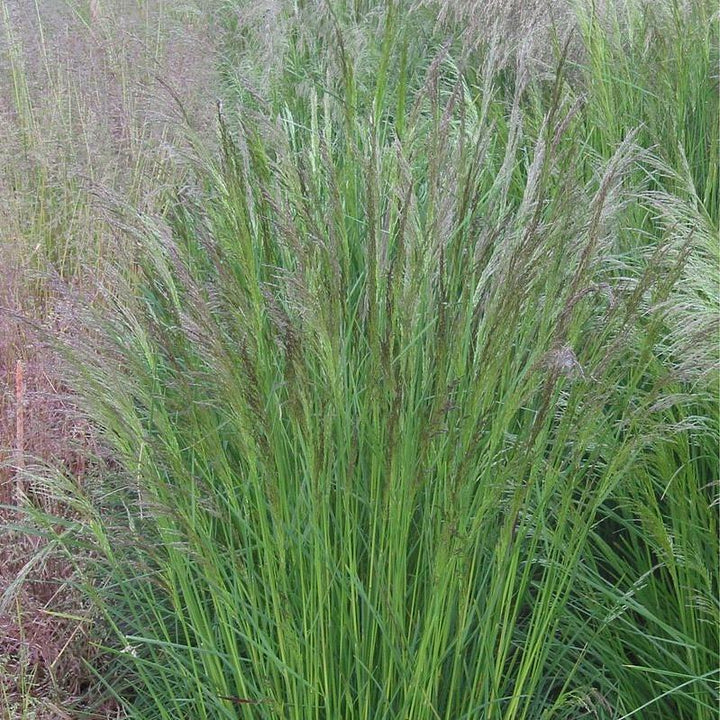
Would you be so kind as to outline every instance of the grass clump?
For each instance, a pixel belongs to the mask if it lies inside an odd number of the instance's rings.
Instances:
[[[130,717],[143,718],[549,718],[711,718],[717,703],[717,516],[714,509],[717,417],[710,393],[716,374],[705,268],[711,267],[717,181],[710,170],[718,143],[691,154],[681,141],[704,136],[717,114],[708,79],[695,70],[674,98],[711,98],[711,106],[690,123],[682,112],[666,134],[626,106],[614,126],[597,120],[627,93],[608,30],[589,25],[577,59],[563,40],[551,67],[539,72],[518,48],[511,63],[498,35],[469,40],[461,22],[400,3],[366,6],[284,4],[277,12],[283,66],[262,72],[263,91],[233,76],[226,57],[224,103],[217,116],[219,155],[198,158],[196,179],[176,194],[162,218],[136,213],[137,273],[109,296],[93,347],[76,348],[75,383],[114,451],[121,482],[78,532],[99,551],[93,595],[115,633],[118,663],[109,681]],[[637,15],[622,32],[631,44],[647,29]],[[228,5],[225,29],[232,44],[240,6]],[[706,15],[690,7],[677,27],[700,26]],[[652,54],[632,85],[657,77]],[[702,306],[704,319],[688,330],[682,318]]]

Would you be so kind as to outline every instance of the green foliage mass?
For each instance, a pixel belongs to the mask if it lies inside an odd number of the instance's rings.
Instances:
[[[114,509],[105,498],[80,534],[98,547],[93,600],[106,612],[117,654],[106,677],[134,719],[282,718],[328,720],[545,720],[565,718],[710,720],[718,703],[717,332],[718,133],[717,22],[705,3],[674,3],[670,10],[597,13],[581,6],[573,35],[558,26],[546,28],[548,56],[541,62],[503,45],[504,37],[452,13],[402,3],[287,3],[244,25],[241,4],[227,2],[217,22],[226,50],[218,65],[224,91],[216,149],[199,148],[194,179],[170,197],[164,218],[137,217],[138,267],[93,322],[96,344],[75,351],[76,373],[90,415],[103,429],[119,467]]]

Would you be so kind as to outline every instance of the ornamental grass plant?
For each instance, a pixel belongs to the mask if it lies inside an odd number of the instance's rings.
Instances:
[[[113,458],[81,492],[60,472],[48,484],[73,517],[53,519],[55,532],[101,619],[95,629],[106,660],[95,668],[99,683],[135,719],[549,720],[562,718],[711,720],[718,704],[717,329],[717,19],[703,2],[675,3],[667,13],[618,4],[578,6],[573,13],[524,15],[545,40],[540,53],[503,23],[468,24],[463,8],[421,3],[282,2],[262,8],[226,1],[214,19],[221,46],[215,144],[196,141],[191,173],[165,191],[162,212],[146,212],[126,200],[107,204],[135,248],[132,271],[120,267],[97,281],[102,303],[82,317],[90,337],[64,344],[69,380]]]

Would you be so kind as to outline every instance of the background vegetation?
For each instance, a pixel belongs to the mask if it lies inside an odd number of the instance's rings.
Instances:
[[[9,390],[6,536],[34,543],[33,556],[7,585],[0,608],[15,624],[4,662],[35,677],[2,691],[9,717],[32,717],[51,705],[71,717],[360,719],[713,718],[718,704],[718,123],[718,16],[708,2],[551,3],[305,2],[262,4],[226,1],[199,9],[132,4],[111,18],[95,3],[72,10],[91,38],[140,12],[132,36],[149,55],[131,62],[112,33],[100,45],[110,53],[96,91],[118,86],[127,112],[120,143],[98,143],[96,126],[80,113],[88,79],[68,73],[53,85],[55,59],[42,39],[43,101],[58,107],[60,152],[71,173],[44,150],[45,129],[10,3],[3,2],[18,155],[4,182],[13,204],[16,309],[6,301],[17,343],[6,355]],[[85,440],[73,461],[53,453],[30,452],[24,428],[26,336],[56,361]],[[28,651],[21,599],[40,568],[62,588],[64,606],[49,598],[42,607],[79,646],[42,663]],[[193,90],[175,81],[173,43],[208,38]],[[59,680],[59,659],[75,662],[76,687]],[[166,106],[141,106],[139,87]],[[58,307],[69,321],[57,328]]]

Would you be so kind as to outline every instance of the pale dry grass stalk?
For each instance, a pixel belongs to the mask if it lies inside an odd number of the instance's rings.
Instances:
[[[90,12],[91,26],[95,26],[99,22],[100,12],[100,5],[98,0],[90,0]]]
[[[24,411],[26,390],[23,365],[22,360],[17,359],[15,370],[15,402],[16,406],[15,421],[15,443],[14,454],[16,481],[15,486],[15,498],[17,506],[21,506],[25,503],[26,495],[24,481],[25,455],[24,451],[25,445],[25,416]]]

